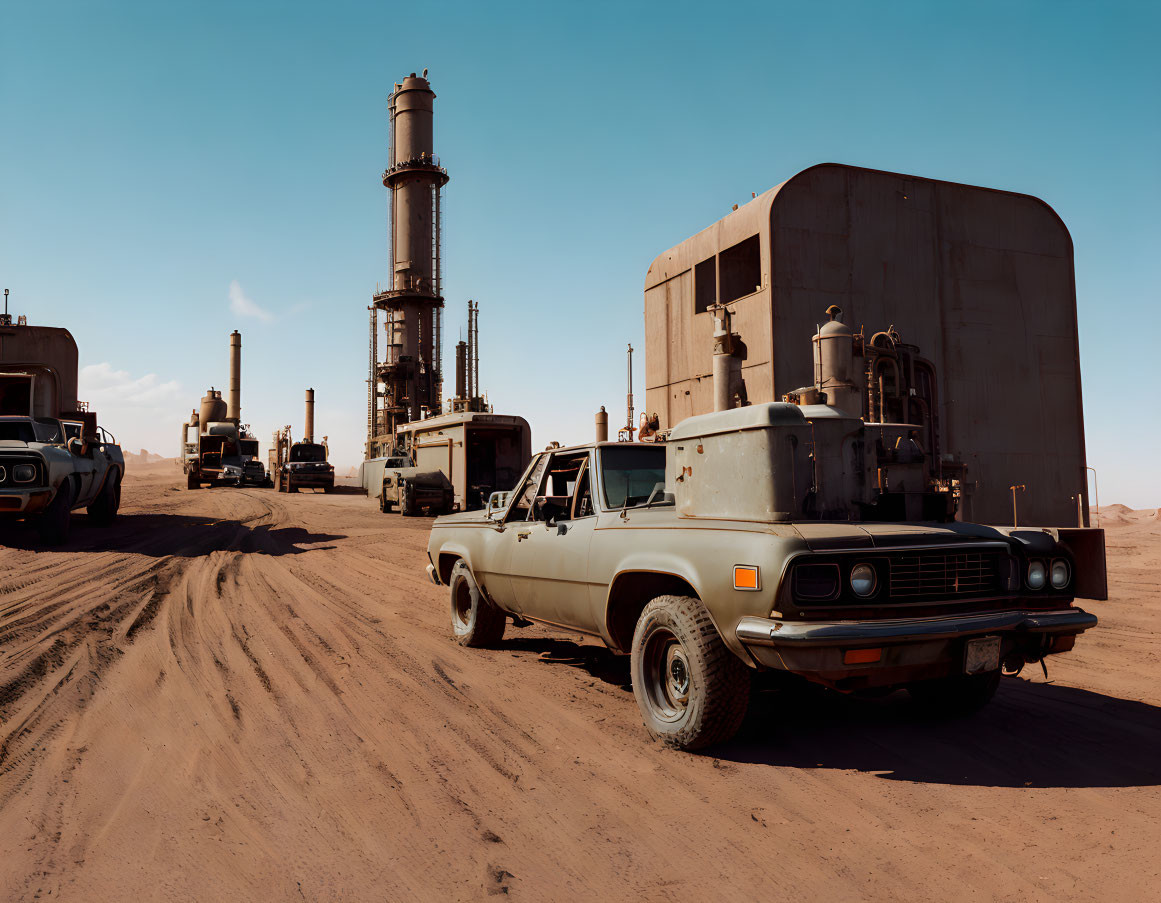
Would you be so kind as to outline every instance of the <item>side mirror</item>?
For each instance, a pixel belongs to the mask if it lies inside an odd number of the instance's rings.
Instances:
[[[73,454],[77,456],[83,456],[84,444],[80,437],[73,437],[68,440],[67,445],[68,450]]]

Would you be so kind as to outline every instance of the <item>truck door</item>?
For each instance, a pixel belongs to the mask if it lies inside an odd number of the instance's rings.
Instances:
[[[509,570],[517,606],[526,616],[589,632],[594,632],[588,582],[588,554],[595,524],[591,503],[586,506],[583,500],[587,493],[590,451],[552,453],[529,520],[516,526]]]

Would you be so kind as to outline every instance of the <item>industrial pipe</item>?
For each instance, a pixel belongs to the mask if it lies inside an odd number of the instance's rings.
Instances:
[[[305,395],[305,422],[304,437],[303,441],[308,442],[313,442],[314,428],[314,392],[313,388],[307,388]]]
[[[240,333],[236,330],[230,334],[229,385],[227,420],[231,421],[236,425],[240,425],[240,376],[241,354],[241,340]]]
[[[712,374],[714,403],[714,411],[724,411],[731,407],[730,386],[732,350],[728,311],[724,308],[718,308],[714,313],[713,352],[713,370]]]

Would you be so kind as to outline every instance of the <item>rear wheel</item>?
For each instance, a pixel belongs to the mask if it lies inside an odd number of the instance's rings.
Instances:
[[[502,639],[507,617],[482,594],[466,564],[460,559],[453,567],[450,579],[450,610],[453,636],[460,645],[471,647],[483,647],[495,645]]]
[[[662,596],[651,601],[642,612],[635,629],[631,651],[631,673],[634,693],[649,734],[669,747],[691,750],[722,742],[732,738],[741,725],[747,709],[750,687],[750,672],[746,665],[725,646],[702,603],[694,597]]]
[[[989,703],[997,691],[1001,676],[1000,669],[987,673],[967,675],[958,675],[941,679],[921,682],[908,687],[908,691],[917,704],[928,714],[937,717],[956,717],[970,715],[980,710]]]
[[[187,471],[187,490],[193,490],[201,488],[197,473],[193,470]]]
[[[73,495],[71,483],[66,481],[60,487],[56,495],[43,512],[39,515],[36,526],[43,542],[49,545],[61,545],[67,540],[70,531],[71,521],[71,506]]]
[[[98,525],[109,525],[115,520],[119,508],[121,492],[120,477],[115,471],[111,471],[108,475],[100,493],[94,502],[87,507],[87,512],[91,520]]]

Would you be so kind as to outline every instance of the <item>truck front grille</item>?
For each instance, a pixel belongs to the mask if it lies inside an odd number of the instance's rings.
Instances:
[[[956,597],[993,594],[1001,590],[1000,570],[998,566],[998,554],[989,552],[959,552],[924,551],[908,554],[893,554],[890,559],[890,596],[894,599],[914,597]]]

